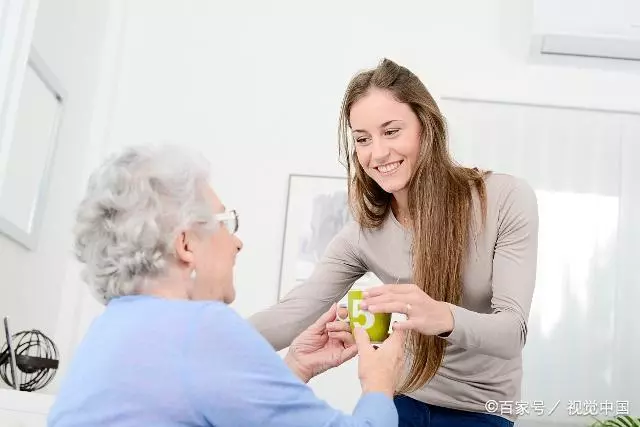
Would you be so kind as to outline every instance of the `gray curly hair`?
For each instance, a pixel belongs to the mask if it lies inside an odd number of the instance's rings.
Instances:
[[[209,176],[209,165],[202,157],[183,148],[169,145],[131,147],[107,159],[91,176],[84,198],[80,204],[77,212],[74,247],[76,258],[85,265],[81,276],[91,287],[94,294],[101,302],[106,303],[114,297],[138,293],[143,287],[147,279],[157,277],[164,272],[167,259],[174,255],[174,240],[180,232],[186,229],[214,229],[217,225],[210,205],[204,197],[203,186],[207,184]]]

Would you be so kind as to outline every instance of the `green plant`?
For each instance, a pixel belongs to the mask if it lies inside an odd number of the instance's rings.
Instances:
[[[640,427],[640,418],[636,418],[626,415],[623,416],[617,416],[617,417],[605,420],[598,420],[596,417],[596,421],[590,427]]]

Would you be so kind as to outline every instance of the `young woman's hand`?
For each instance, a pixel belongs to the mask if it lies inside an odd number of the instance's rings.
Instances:
[[[446,335],[454,329],[454,318],[448,303],[434,300],[422,290],[414,284],[392,284],[375,287],[363,292],[363,301],[360,307],[374,313],[401,313],[407,315],[407,321],[394,323],[394,330],[413,330],[426,335]]]

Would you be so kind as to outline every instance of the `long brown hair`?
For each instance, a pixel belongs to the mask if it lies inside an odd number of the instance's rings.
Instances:
[[[345,93],[341,110],[339,130],[339,144],[340,156],[348,172],[348,190],[351,209],[355,218],[363,228],[376,228],[382,225],[391,208],[392,195],[386,192],[371,178],[367,175],[357,160],[351,135],[349,118],[352,105],[373,88],[389,90],[398,101],[409,105],[421,123],[421,142],[419,158],[408,185],[408,202],[413,234],[412,248],[413,260],[413,282],[435,300],[458,304],[462,295],[462,277],[470,235],[474,222],[472,188],[477,189],[480,198],[483,222],[486,210],[486,198],[483,171],[458,166],[448,152],[446,123],[434,99],[420,79],[409,70],[385,58],[376,68],[361,72],[352,78]],[[438,336],[428,336],[414,332],[409,335],[408,344],[412,359],[408,375],[398,392],[403,393],[416,390],[428,382],[440,367],[445,353],[446,341]]]

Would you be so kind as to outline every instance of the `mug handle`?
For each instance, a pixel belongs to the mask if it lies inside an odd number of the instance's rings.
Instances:
[[[336,320],[344,322],[349,323],[350,321],[348,314],[348,304],[346,303],[339,303],[337,304],[336,315]],[[340,317],[340,310],[341,308],[345,308],[347,312],[347,316],[344,318]]]

